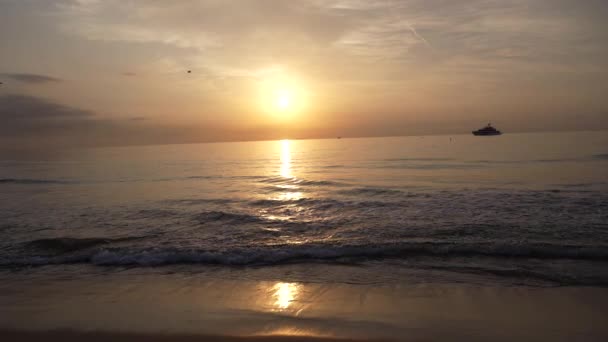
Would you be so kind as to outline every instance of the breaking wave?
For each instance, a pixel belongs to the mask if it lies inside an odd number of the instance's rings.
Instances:
[[[363,195],[373,196],[388,195],[396,195],[403,194],[403,192],[399,190],[386,188],[368,187],[363,187],[359,188],[355,188],[344,190],[338,191],[339,194],[344,195],[358,196]]]
[[[196,198],[190,199],[175,199],[163,201],[163,203],[171,204],[184,205],[196,205],[215,204],[224,205],[229,204],[234,202],[234,200],[226,198],[209,198],[211,199],[204,198],[200,199]]]
[[[343,186],[344,184],[339,182],[323,180],[307,180],[299,178],[287,178],[280,176],[275,177],[267,177],[259,181],[260,183],[275,184],[284,184],[306,186]]]
[[[387,159],[382,159],[385,161],[406,161],[425,162],[447,161],[453,160],[454,159],[446,158],[389,158]]]
[[[33,184],[31,185],[40,184],[67,184],[71,182],[66,181],[55,180],[41,179],[26,179],[6,178],[2,178],[4,179],[0,179],[0,184]]]
[[[128,241],[143,238],[141,237],[108,238],[77,238],[63,237],[61,238],[51,238],[34,240],[26,243],[26,247],[40,251],[50,252],[59,254],[72,252],[84,249],[101,246],[112,243]]]
[[[44,257],[17,258],[12,260],[2,260],[1,265],[33,265],[75,263],[87,263],[110,266],[120,265],[151,266],[178,264],[254,265],[275,265],[289,263],[318,262],[347,259],[354,262],[372,259],[407,259],[413,257],[438,257],[445,258],[472,257],[585,260],[594,261],[608,261],[608,246],[589,246],[538,244],[523,245],[519,244],[501,244],[487,243],[467,244],[422,242],[416,243],[368,244],[339,245],[333,244],[271,245],[255,247],[238,247],[218,250],[162,248],[112,247],[112,243],[136,239],[132,237],[116,239],[80,239],[66,238],[34,240],[28,244],[37,248],[56,251],[59,255]],[[85,249],[90,253],[75,253],[71,255],[62,255],[70,252],[81,251]]]
[[[226,212],[222,211],[205,211],[195,215],[195,219],[201,223],[212,222],[217,222],[219,221],[227,223],[239,223],[258,222],[262,221],[262,218],[252,215]]]

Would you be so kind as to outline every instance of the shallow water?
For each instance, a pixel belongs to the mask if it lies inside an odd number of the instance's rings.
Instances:
[[[229,143],[111,148],[67,151],[36,160],[1,160],[0,165],[0,272],[47,272],[48,267],[81,266],[80,272],[115,272],[124,268],[141,268],[143,272],[213,272],[226,275],[243,266],[256,266],[255,278],[260,280],[289,277],[293,281],[360,283],[425,283],[443,282],[542,285],[608,286],[608,132],[508,134],[499,137],[441,136]]]

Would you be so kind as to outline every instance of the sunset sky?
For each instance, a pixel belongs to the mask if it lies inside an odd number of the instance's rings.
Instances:
[[[284,0],[174,0],[0,0],[0,143],[28,146],[114,145],[298,138],[346,137],[421,134],[468,133],[492,120],[503,132],[608,128],[608,1],[602,0]]]

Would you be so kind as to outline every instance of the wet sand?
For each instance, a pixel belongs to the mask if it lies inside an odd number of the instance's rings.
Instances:
[[[206,274],[132,274],[126,271],[94,276],[76,277],[72,274],[56,274],[51,278],[40,273],[0,275],[0,340],[122,341],[196,341],[200,340],[231,341],[311,341],[315,338],[330,341],[337,339],[421,341],[608,341],[608,289],[577,287],[482,286],[455,284],[419,284],[357,285],[338,283],[297,283],[293,282],[228,279]]]
[[[108,341],[119,342],[137,342],[141,341],[158,342],[196,342],[203,341],[226,342],[262,342],[264,341],[273,342],[354,342],[358,340],[354,340],[331,338],[323,338],[304,336],[252,336],[248,337],[232,336],[190,335],[147,334],[125,333],[91,332],[63,331],[39,331],[35,332],[29,331],[0,331],[0,340],[5,341],[21,341],[25,342],[36,341],[44,341],[53,342],[57,341],[74,342],[82,341],[95,342],[104,342]]]

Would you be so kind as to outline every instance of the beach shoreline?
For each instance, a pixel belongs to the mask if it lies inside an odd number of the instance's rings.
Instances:
[[[277,280],[240,280],[223,278],[214,273],[196,274],[178,273],[162,274],[101,273],[95,276],[76,278],[57,270],[53,277],[36,272],[0,277],[0,339],[8,341],[58,340],[73,341],[84,339],[91,341],[121,340],[180,341],[248,341],[270,340],[277,341],[391,340],[408,341],[570,341],[574,340],[603,341],[608,337],[608,327],[604,324],[608,318],[608,289],[600,287],[479,286],[468,284],[416,284],[398,283],[390,285],[289,282]]]
[[[110,341],[117,342],[127,341],[132,342],[144,341],[157,342],[196,342],[201,341],[224,342],[335,342],[355,342],[360,340],[324,337],[300,336],[235,336],[180,334],[162,334],[118,332],[92,331],[60,330],[43,331],[9,330],[0,330],[0,340],[7,341],[47,341],[51,342],[56,341],[75,342],[79,341],[100,342]],[[389,340],[364,340],[367,342],[374,342],[387,341]]]

